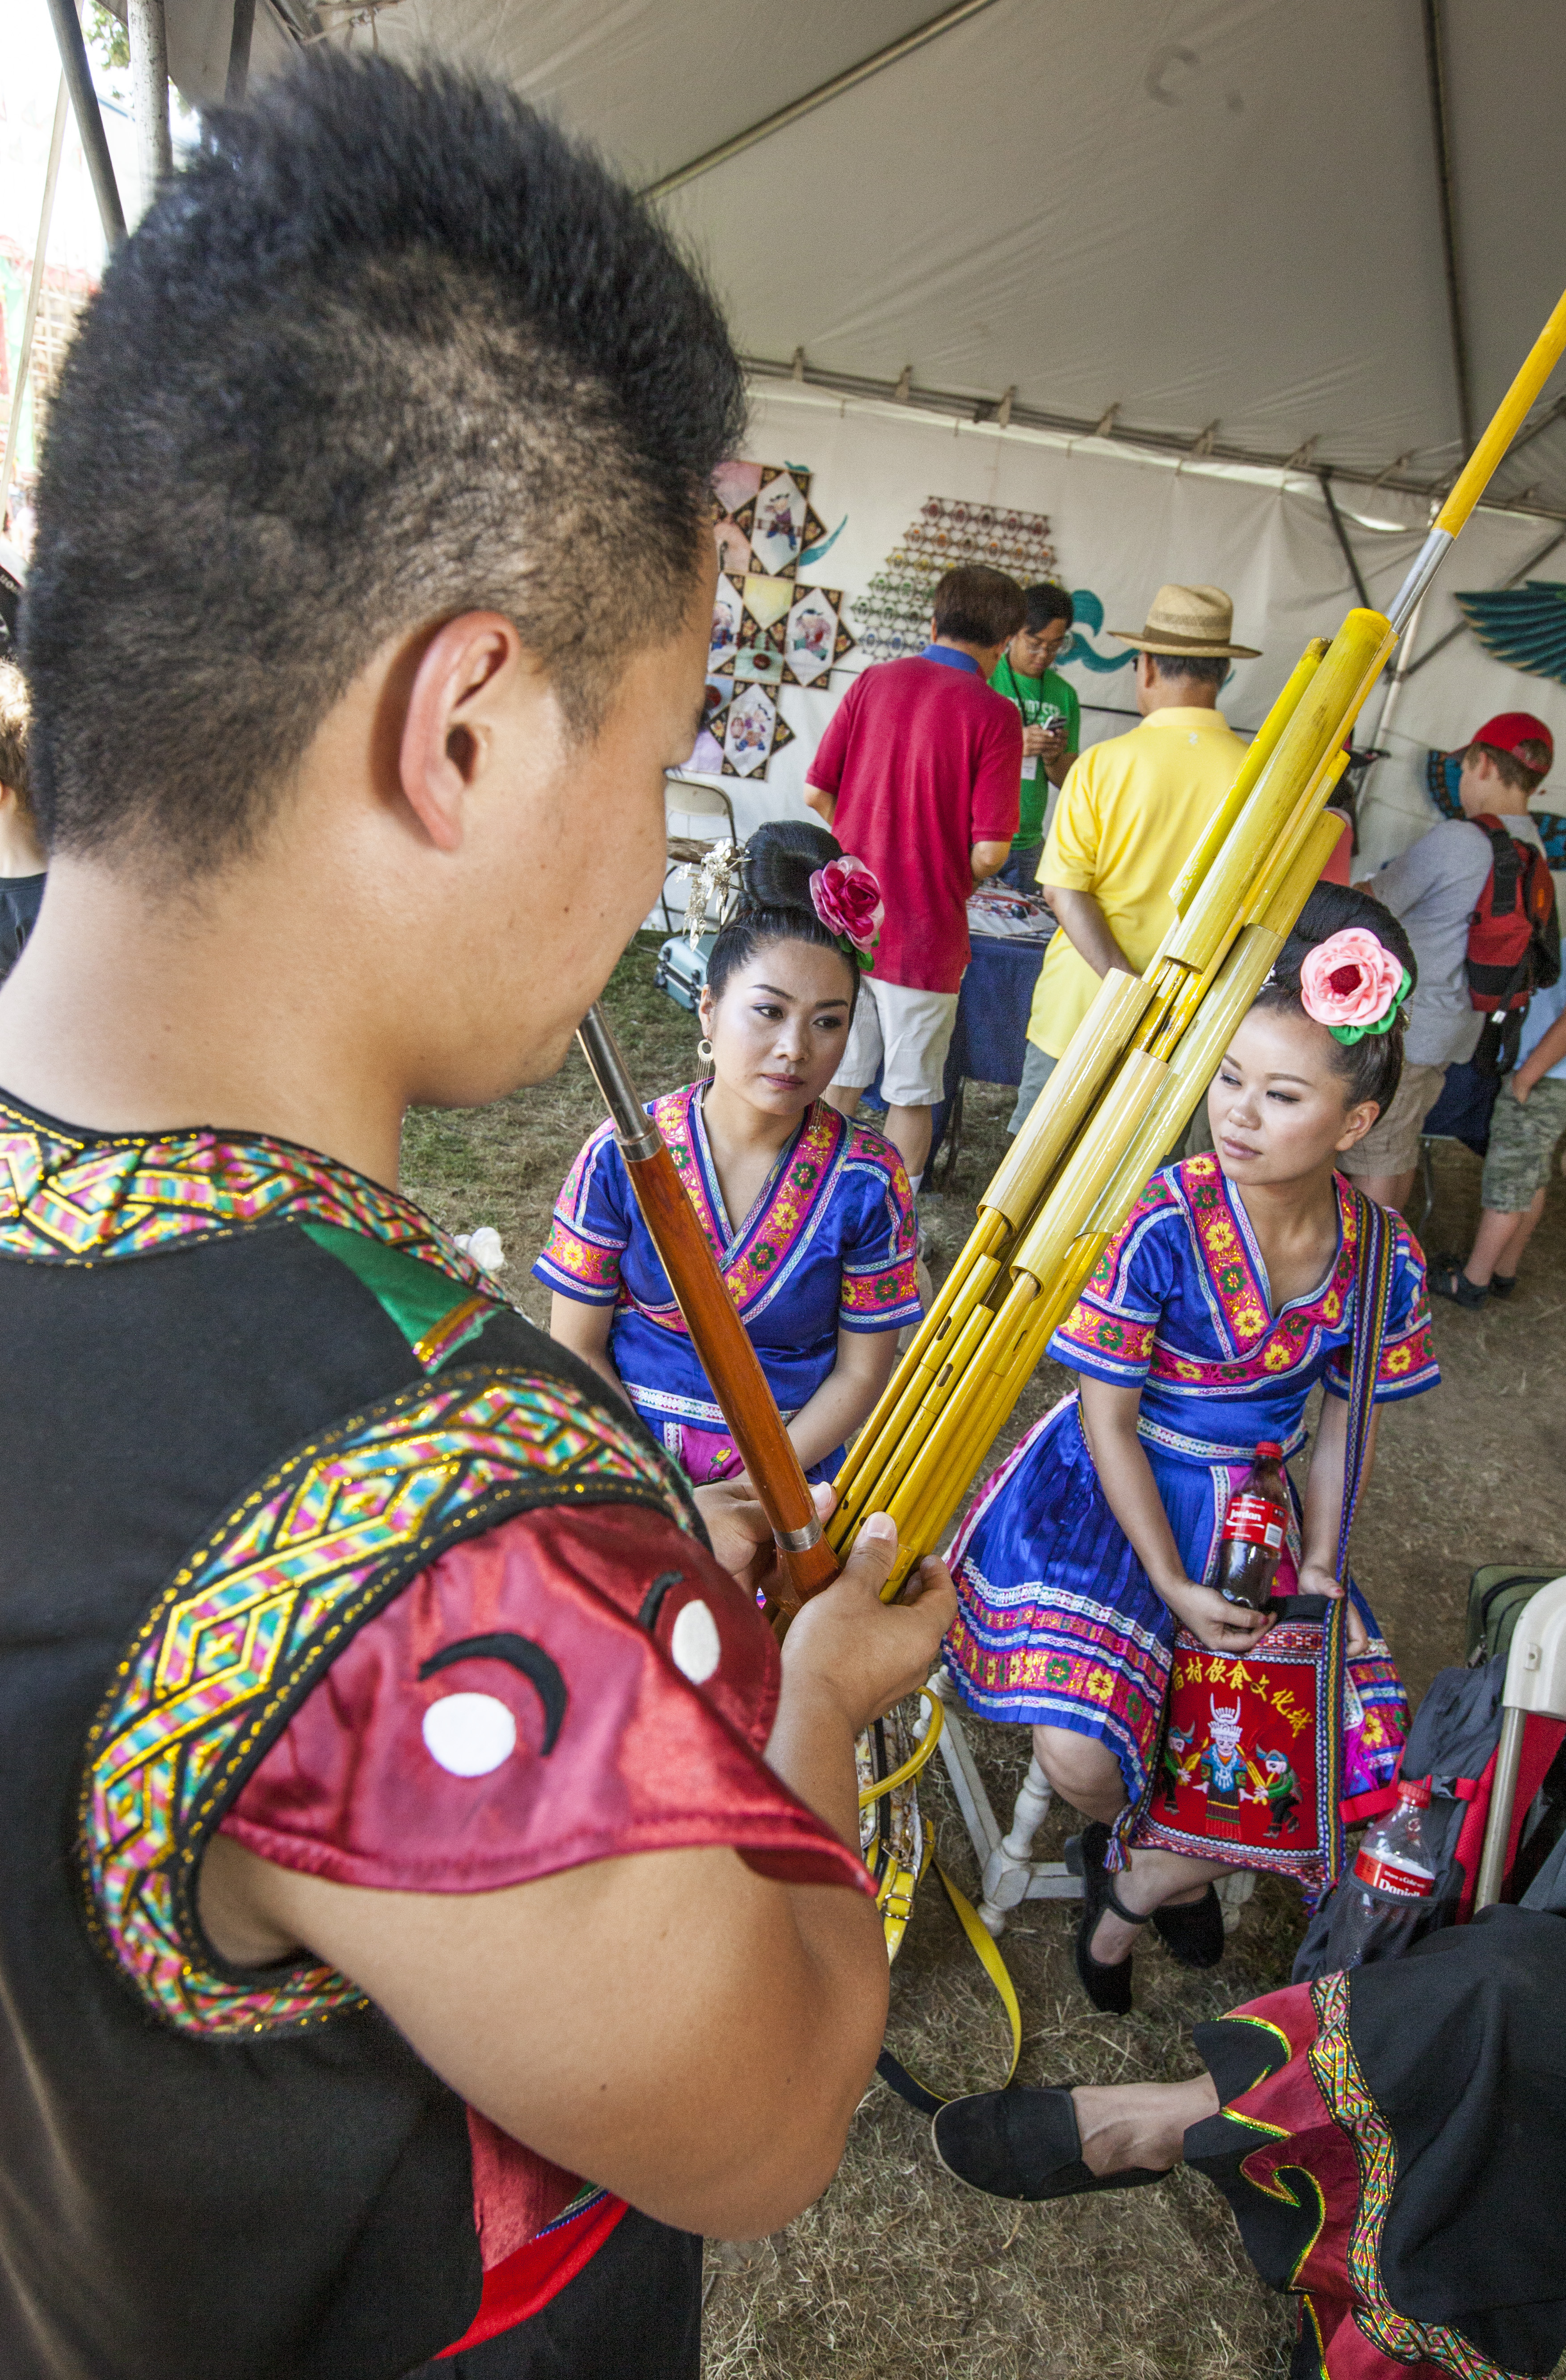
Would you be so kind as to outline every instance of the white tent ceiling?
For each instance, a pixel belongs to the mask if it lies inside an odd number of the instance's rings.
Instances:
[[[1566,6],[1549,0],[1099,0],[1091,8],[1055,0],[389,0],[353,10],[334,0],[258,0],[253,70],[265,74],[300,34],[368,44],[406,61],[429,54],[494,73],[596,143],[642,187],[677,176],[921,28],[954,18],[919,45],[686,180],[664,200],[670,219],[704,257],[758,376],[789,371],[829,388],[902,390],[910,406],[981,418],[1009,402],[1012,420],[1073,430],[1109,422],[1112,437],[1257,463],[1285,461],[1423,491],[1445,484],[1465,447],[1459,372],[1467,370],[1469,419],[1481,426],[1566,280],[1566,200],[1548,165],[1549,124],[1566,120]],[[1566,515],[1566,418],[1556,419],[1557,380],[1495,487],[1497,498]],[[172,69],[190,98],[221,95],[234,0],[167,0]],[[1433,27],[1442,65],[1452,273],[1444,239],[1442,145],[1428,50]]]

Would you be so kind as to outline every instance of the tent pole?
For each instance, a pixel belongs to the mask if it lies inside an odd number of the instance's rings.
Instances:
[[[661,199],[721,164],[912,53],[992,4],[992,0],[959,0],[923,25],[675,171],[647,186],[641,194],[646,200]]]
[[[1451,340],[1462,439],[1465,456],[1472,450],[1475,437],[1469,362],[1456,237],[1453,164],[1439,0],[1423,0],[1423,17],[1433,133],[1439,184]]]
[[[1359,565],[1331,490],[1331,469],[1326,467],[1317,473],[1331,524],[1341,549],[1350,571],[1353,583],[1362,608],[1374,609]]]
[[[74,0],[48,0],[62,67],[94,189],[106,247],[112,251],[125,237],[126,224]]]
[[[166,32],[164,0],[128,0],[127,14],[134,108],[143,214],[152,205],[159,186],[172,172]]]
[[[35,327],[43,285],[51,221],[62,150],[67,103],[67,83],[63,71],[58,82],[38,231],[22,329],[21,346],[9,408],[3,461],[0,465],[0,524],[4,523],[17,451],[19,443],[22,407],[27,387]]]
[[[256,0],[234,0],[232,30],[225,97],[226,105],[241,106],[245,100],[248,83]]]

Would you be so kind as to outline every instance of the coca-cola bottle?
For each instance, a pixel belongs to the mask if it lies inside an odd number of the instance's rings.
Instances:
[[[1428,1779],[1399,1779],[1396,1808],[1365,1833],[1351,1871],[1341,1888],[1347,1906],[1333,1912],[1330,1941],[1334,1964],[1346,1971],[1374,1957],[1378,1941],[1402,1930],[1406,1903],[1431,1897],[1436,1878],[1422,1840],[1420,1813],[1430,1804],[1431,1790]]]
[[[1275,1442],[1261,1442],[1256,1447],[1251,1469],[1242,1486],[1231,1499],[1221,1524],[1216,1585],[1226,1599],[1261,1610],[1267,1606],[1285,1540],[1289,1509],[1289,1492],[1282,1467],[1282,1447]]]

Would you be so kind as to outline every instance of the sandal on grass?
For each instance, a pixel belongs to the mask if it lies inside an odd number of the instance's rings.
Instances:
[[[1117,1962],[1104,1963],[1093,1959],[1090,1947],[1100,1917],[1107,1910],[1129,1925],[1139,1926],[1148,1923],[1147,1914],[1125,1909],[1103,1864],[1111,1830],[1101,1822],[1092,1821],[1064,1845],[1066,1863],[1071,1871],[1081,1876],[1083,1883],[1083,1915],[1077,1929],[1074,1949],[1076,1972],[1091,2004],[1103,2013],[1129,2014],[1132,2005],[1131,1954]]]
[[[1165,2180],[1163,2171],[1134,2167],[1108,2176],[1094,2175],[1083,2159],[1076,2116],[1070,2090],[1013,2087],[953,2099],[941,2107],[932,2120],[931,2134],[937,2158],[953,2177],[984,2193],[1008,2199],[1038,2202],[1081,2193],[1132,2188]]]
[[[1490,1297],[1504,1300],[1512,1294],[1517,1285],[1517,1276],[1503,1276],[1497,1273],[1492,1275],[1488,1287]]]
[[[1471,1310],[1475,1310],[1486,1304],[1491,1292],[1487,1286],[1473,1283],[1466,1275],[1462,1258],[1454,1255],[1436,1257],[1428,1266],[1427,1283],[1431,1293]]]

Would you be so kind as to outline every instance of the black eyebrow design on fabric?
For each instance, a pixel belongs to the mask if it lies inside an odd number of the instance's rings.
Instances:
[[[664,1599],[671,1588],[685,1583],[685,1574],[677,1570],[670,1570],[656,1576],[649,1586],[637,1613],[637,1625],[649,1633],[654,1629]]]
[[[495,1658],[503,1660],[526,1676],[538,1692],[546,1719],[540,1755],[547,1756],[554,1748],[567,1708],[568,1692],[559,1666],[542,1646],[517,1633],[499,1632],[462,1639],[443,1647],[422,1663],[417,1674],[420,1682],[455,1663],[473,1658]]]

